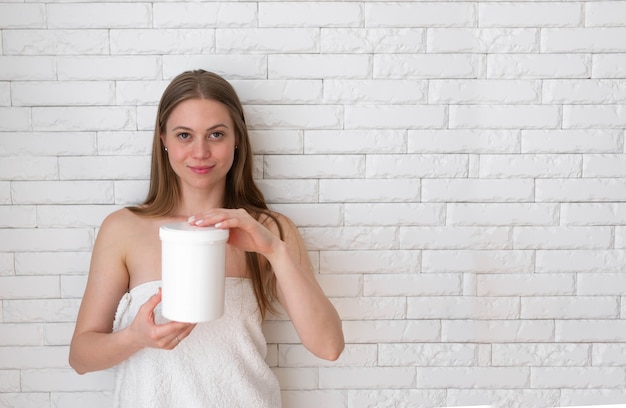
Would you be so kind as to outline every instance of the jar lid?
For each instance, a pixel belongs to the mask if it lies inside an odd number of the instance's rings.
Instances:
[[[196,243],[219,242],[228,240],[229,234],[229,229],[218,229],[214,227],[201,227],[189,225],[187,222],[178,222],[174,223],[166,224],[160,227],[159,234],[161,240],[171,240],[179,242]]]

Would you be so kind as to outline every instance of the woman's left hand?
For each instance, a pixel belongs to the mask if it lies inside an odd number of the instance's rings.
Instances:
[[[226,209],[216,208],[208,211],[204,213],[193,216],[188,219],[189,224],[195,226],[204,227],[213,226],[219,229],[229,229],[229,235],[228,243],[233,246],[248,252],[256,252],[268,257],[275,251],[277,245],[281,242],[278,236],[273,233],[267,228],[255,219],[245,209]]]

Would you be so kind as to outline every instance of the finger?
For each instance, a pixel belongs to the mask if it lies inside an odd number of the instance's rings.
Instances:
[[[154,318],[153,313],[154,315],[154,310],[161,301],[162,297],[162,295],[161,288],[159,288],[156,294],[152,295],[140,308],[139,313],[147,313],[148,315],[152,315],[152,318]]]

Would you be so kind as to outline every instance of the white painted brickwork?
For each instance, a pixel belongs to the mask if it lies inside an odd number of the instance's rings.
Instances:
[[[320,282],[342,316],[347,346],[337,362],[319,361],[302,347],[289,320],[274,317],[267,321],[268,360],[282,384],[284,408],[442,407],[447,406],[544,407],[626,403],[626,1],[345,1],[76,1],[0,1],[0,406],[27,408],[102,408],[110,406],[113,370],[80,376],[67,366],[68,346],[84,285],[97,226],[109,212],[142,199],[146,191],[152,127],[159,97],[168,82],[182,70],[202,68],[220,73],[232,82],[243,100],[256,152],[254,174],[272,207],[290,216],[300,226]]]

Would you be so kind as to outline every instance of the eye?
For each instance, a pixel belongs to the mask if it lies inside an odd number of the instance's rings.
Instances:
[[[185,132],[181,132],[176,135],[176,137],[182,140],[187,140],[191,138],[191,135],[189,133]]]
[[[224,135],[224,133],[220,132],[213,132],[208,135],[209,140],[210,139],[218,139],[223,137]]]

